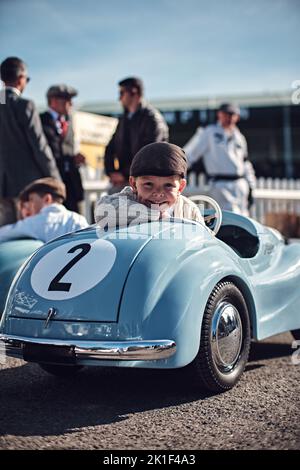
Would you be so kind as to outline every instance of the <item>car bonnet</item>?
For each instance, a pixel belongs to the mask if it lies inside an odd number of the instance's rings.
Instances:
[[[39,319],[46,319],[49,312],[53,312],[51,321],[73,321],[116,322],[123,287],[131,267],[153,235],[159,231],[158,225],[150,234],[148,228],[152,224],[146,225],[135,228],[129,228],[106,232],[101,231],[94,227],[61,237],[41,247],[17,275],[10,290],[5,309],[5,316],[18,318]]]

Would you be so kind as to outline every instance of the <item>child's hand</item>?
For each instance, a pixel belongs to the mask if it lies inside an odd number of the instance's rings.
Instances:
[[[150,209],[151,207],[151,210],[159,211],[160,212],[159,219],[165,219],[170,218],[170,214],[169,212],[170,208],[168,204],[169,203],[163,203],[161,204],[151,204]]]
[[[160,215],[160,219],[169,219],[170,217],[170,208],[168,204],[166,203],[162,203],[164,204],[159,205]]]

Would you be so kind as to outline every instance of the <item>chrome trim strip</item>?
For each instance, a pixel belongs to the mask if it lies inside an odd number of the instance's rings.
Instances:
[[[74,350],[76,358],[80,359],[103,360],[154,360],[170,358],[176,351],[176,343],[172,340],[144,340],[122,341],[80,341],[45,339],[40,339],[9,335],[0,335],[0,341],[3,341],[6,347],[6,351],[7,355],[17,355],[22,357],[22,350],[24,345],[28,344],[71,347]]]

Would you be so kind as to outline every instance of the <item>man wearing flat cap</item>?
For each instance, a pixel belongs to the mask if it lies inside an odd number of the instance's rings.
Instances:
[[[54,178],[48,177],[39,179],[33,181],[22,190],[19,195],[20,206],[26,204],[26,216],[14,224],[8,224],[0,227],[0,242],[21,238],[31,238],[40,240],[46,242],[70,232],[85,228],[89,225],[86,220],[82,215],[67,209],[62,205],[66,195],[66,189],[63,182]]]
[[[249,215],[249,205],[252,201],[252,190],[255,185],[255,176],[253,167],[248,158],[247,146],[246,139],[239,130],[236,125],[240,117],[240,110],[238,106],[233,103],[224,103],[220,105],[217,114],[218,120],[216,124],[208,125],[205,129],[199,128],[184,148],[188,158],[189,166],[201,159],[203,163],[205,171],[209,184],[209,195],[219,203],[222,209],[228,210],[245,215]]]
[[[77,90],[70,86],[63,84],[58,84],[50,87],[47,92],[48,110],[41,114],[41,118],[43,129],[54,156],[62,178],[66,186],[67,195],[64,206],[73,211],[79,212],[79,202],[83,200],[84,196],[81,178],[79,168],[85,161],[85,157],[81,154],[75,152],[74,139],[71,116],[72,98],[78,95]]]
[[[11,212],[11,217],[0,217],[0,225],[16,220],[13,212],[14,202],[22,188],[36,178],[51,177],[60,178],[55,160],[45,137],[38,112],[33,101],[23,98],[22,94],[30,80],[26,64],[19,57],[8,57],[0,64],[0,75],[5,87],[1,90],[0,105],[0,207],[1,215]],[[12,207],[12,211],[6,211],[7,207]]]

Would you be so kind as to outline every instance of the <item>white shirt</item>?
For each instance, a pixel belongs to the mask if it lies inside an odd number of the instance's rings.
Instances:
[[[43,207],[39,213],[19,221],[14,224],[10,224],[0,227],[0,242],[20,238],[32,238],[47,242],[64,234],[85,228],[89,225],[84,216],[68,210],[61,204],[54,203],[50,205]]]
[[[57,121],[58,120],[60,115],[59,114],[58,112],[53,109],[49,107],[48,110],[48,111],[52,116],[54,121]]]
[[[9,86],[5,86],[0,89],[0,105],[3,104],[5,105],[6,103],[6,90],[11,90],[16,94],[19,96],[21,96],[21,92],[17,88]]]
[[[19,96],[21,96],[21,91],[18,89],[14,87],[10,86],[5,86],[4,89],[8,90],[12,90],[13,92]]]
[[[247,160],[248,155],[246,139],[236,126],[231,132],[226,131],[219,123],[211,125],[208,125],[205,129],[199,128],[191,139],[184,147],[188,160],[190,166],[202,157],[204,161],[204,165],[208,176],[218,175],[239,176],[245,176],[252,188],[255,184],[255,177],[253,168],[251,163]]]

